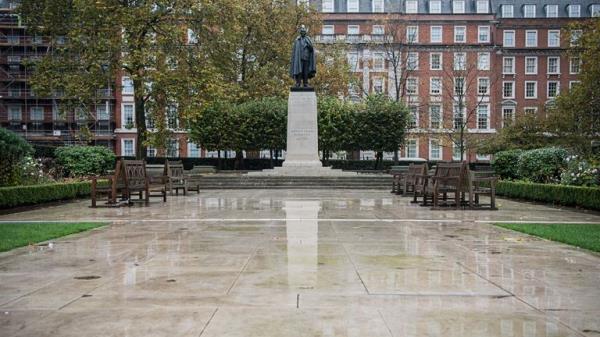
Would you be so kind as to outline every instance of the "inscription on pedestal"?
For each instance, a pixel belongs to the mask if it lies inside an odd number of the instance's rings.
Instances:
[[[317,102],[315,92],[299,91],[290,92],[288,103],[287,148],[286,159],[283,166],[322,166],[318,156],[318,139],[317,116]]]

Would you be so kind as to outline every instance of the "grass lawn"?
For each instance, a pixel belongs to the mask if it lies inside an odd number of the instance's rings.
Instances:
[[[0,223],[0,252],[7,251],[15,248],[37,243],[56,238],[106,225],[106,223]]]
[[[560,242],[598,252],[600,252],[600,224],[528,224],[498,223],[494,225],[533,235],[547,239]]]

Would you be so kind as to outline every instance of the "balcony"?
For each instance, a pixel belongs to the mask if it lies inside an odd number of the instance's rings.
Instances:
[[[377,34],[351,34],[347,35],[343,34],[324,34],[315,36],[315,41],[318,43],[334,43],[336,42],[352,44],[375,43],[391,42],[392,40],[390,36]]]

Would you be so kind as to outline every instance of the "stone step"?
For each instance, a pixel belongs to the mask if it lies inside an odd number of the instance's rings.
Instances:
[[[295,177],[253,176],[225,175],[212,175],[199,178],[200,189],[305,189],[371,189],[386,190],[391,188],[392,177],[388,175],[363,175],[343,177],[307,177],[305,176]]]

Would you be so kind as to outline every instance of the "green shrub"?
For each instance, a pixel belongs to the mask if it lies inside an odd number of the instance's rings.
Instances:
[[[492,165],[496,173],[503,179],[518,179],[519,177],[517,169],[517,163],[520,157],[523,152],[522,150],[509,150],[505,151],[501,151],[496,153],[492,162]]]
[[[562,172],[566,166],[566,160],[568,153],[565,149],[559,148],[551,147],[549,148],[543,148],[525,151],[520,155],[517,166],[518,166],[517,171],[519,178],[533,182],[542,183],[551,183],[560,182],[560,177]]]
[[[569,206],[573,206],[596,210],[600,210],[600,188],[559,185],[560,184],[545,184],[517,181],[499,181],[496,187],[497,195],[527,200],[544,202]]]
[[[566,159],[567,163],[567,168],[561,175],[561,184],[566,185],[580,186],[597,187],[600,183],[600,169],[594,166],[584,159],[580,159],[576,156],[571,156]]]
[[[94,175],[100,175],[105,174],[107,170],[113,169],[115,164],[115,156],[113,152],[106,147],[100,146],[73,146],[71,147],[61,147],[56,149],[55,152],[57,163],[63,167],[66,175],[73,177],[80,177]]]
[[[0,188],[0,208],[8,208],[27,205],[32,205],[45,202],[55,201],[90,196],[91,186],[90,182],[71,182],[69,183],[58,183],[38,185],[4,187]]]
[[[33,153],[33,148],[21,137],[15,133],[4,128],[0,128],[0,151],[1,155],[0,164],[0,186],[10,186],[19,184],[21,176],[21,166],[20,164],[24,157]]]

